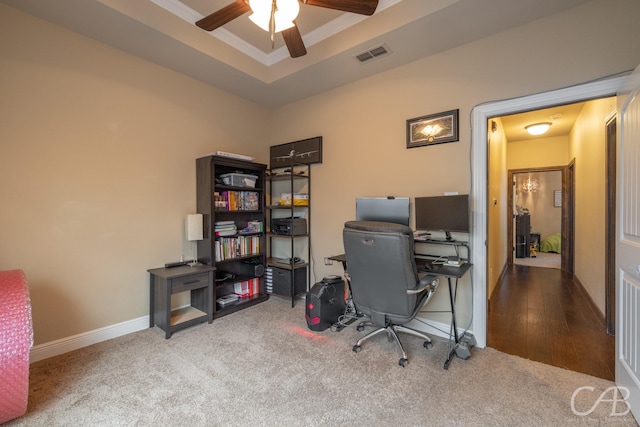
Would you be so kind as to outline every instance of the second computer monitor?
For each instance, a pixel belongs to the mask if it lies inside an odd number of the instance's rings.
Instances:
[[[469,232],[470,228],[469,219],[469,195],[452,195],[450,196],[415,197],[415,221],[417,230],[453,232]]]

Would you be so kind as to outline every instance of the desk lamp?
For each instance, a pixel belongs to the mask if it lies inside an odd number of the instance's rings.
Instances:
[[[197,259],[197,241],[203,240],[203,214],[189,214],[186,218],[186,232],[187,240],[193,242],[193,260],[188,265],[192,267],[200,264]]]

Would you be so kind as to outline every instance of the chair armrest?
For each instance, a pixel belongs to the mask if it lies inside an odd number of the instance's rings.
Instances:
[[[421,277],[416,287],[412,289],[409,289],[406,291],[408,295],[420,293],[426,290],[433,291],[437,288],[439,282],[438,278],[427,274]]]

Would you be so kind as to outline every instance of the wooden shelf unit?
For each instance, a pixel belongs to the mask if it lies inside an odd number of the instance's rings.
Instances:
[[[275,283],[268,284],[268,292],[291,300],[292,308],[295,304],[295,299],[307,292],[310,286],[311,228],[311,197],[310,164],[291,162],[289,165],[270,169],[267,178],[269,185],[269,191],[267,197],[267,216],[269,223],[267,268],[271,269],[271,276],[267,280],[275,280],[273,276],[278,276],[281,280],[283,270],[287,272],[287,281],[286,286],[279,286]],[[293,224],[291,234],[275,233],[273,229],[273,220],[280,218],[293,218],[302,212],[307,225],[303,234],[299,231],[293,232]],[[302,189],[307,196],[306,204],[296,204],[296,195]],[[290,193],[290,204],[281,204],[281,193]],[[298,256],[303,262],[295,262],[291,260]],[[277,249],[279,241],[287,241]],[[304,269],[304,274],[300,274],[300,269]],[[278,291],[284,288],[288,289],[284,292]],[[305,280],[302,285],[299,280]],[[283,251],[285,244],[288,248]],[[279,256],[275,255],[280,250]],[[306,245],[306,249],[300,247]]]
[[[213,317],[217,318],[240,310],[267,300],[264,275],[259,272],[261,266],[263,272],[266,261],[266,253],[265,178],[267,165],[223,156],[211,155],[196,159],[197,212],[203,214],[204,231],[202,240],[198,242],[198,261],[217,268],[213,289]],[[255,237],[255,251],[239,252],[231,258],[221,259],[216,257],[216,241],[220,242],[222,237],[232,238]],[[222,221],[234,221],[238,232],[246,227],[250,221],[258,221],[262,223],[262,231],[248,234],[237,234],[230,236],[215,236],[215,224]],[[219,298],[233,294],[235,290],[234,284],[245,281],[256,281],[258,286],[251,286],[255,291],[249,296],[239,298],[236,302],[222,306],[216,302]],[[256,196],[249,209],[233,208],[230,195],[226,208],[219,206],[221,194],[234,192],[240,195],[241,199],[249,193]],[[256,177],[254,186],[240,185],[228,185],[220,176],[228,174],[252,175]],[[250,272],[252,265],[259,268]],[[223,280],[226,274],[233,276]]]

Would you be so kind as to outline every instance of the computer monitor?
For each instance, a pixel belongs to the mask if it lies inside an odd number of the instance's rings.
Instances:
[[[378,221],[396,223],[409,226],[409,218],[410,214],[409,201],[409,197],[371,197],[369,198],[356,198],[356,220],[361,221]]]
[[[468,233],[470,231],[469,218],[469,195],[452,195],[448,196],[415,197],[415,218],[417,230],[434,231],[444,231],[450,240],[450,232],[464,232]]]

